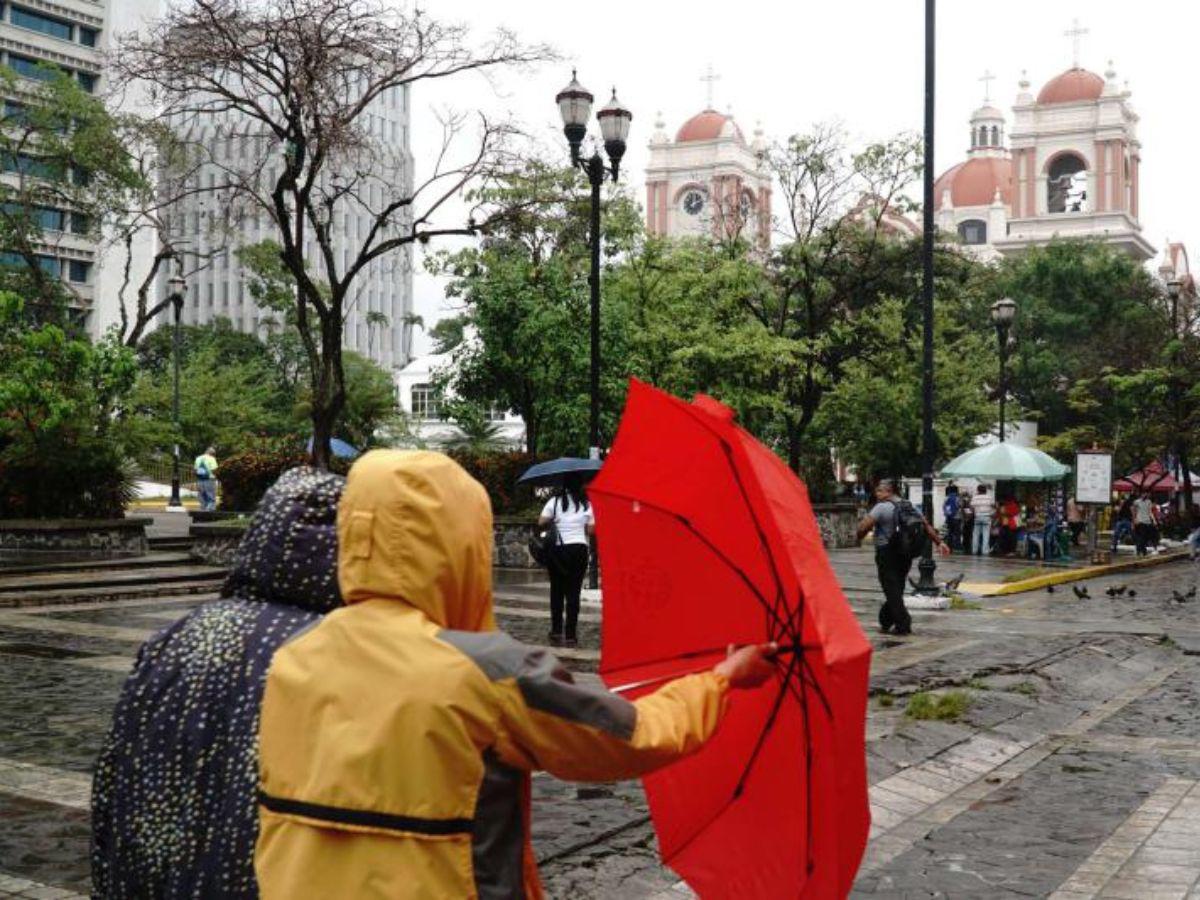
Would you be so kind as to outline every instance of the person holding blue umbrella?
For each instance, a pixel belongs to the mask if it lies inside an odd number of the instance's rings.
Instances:
[[[576,647],[581,591],[589,560],[590,539],[594,531],[594,514],[583,485],[583,475],[577,471],[563,475],[561,485],[546,503],[539,518],[539,528],[553,525],[556,537],[550,550],[549,574],[551,583],[551,626],[550,641],[553,646]]]

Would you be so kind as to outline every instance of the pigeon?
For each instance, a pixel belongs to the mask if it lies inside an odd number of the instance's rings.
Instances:
[[[1173,589],[1171,592],[1172,596],[1172,600],[1177,603],[1182,604],[1187,602],[1187,598],[1182,594],[1178,591]]]
[[[1087,587],[1072,586],[1072,589],[1075,595],[1079,599],[1091,599]]]
[[[1115,587],[1109,587],[1105,592],[1107,596],[1111,598],[1119,595]]]
[[[962,572],[959,576],[946,582],[944,587],[947,592],[952,592],[958,589],[966,574]]]
[[[1050,584],[1052,585],[1047,585],[1046,590],[1047,594],[1052,594],[1056,593],[1056,589],[1054,585]]]
[[[1128,591],[1128,595],[1130,599],[1136,598],[1137,594],[1136,590],[1131,589]]]
[[[1125,595],[1128,589],[1128,587],[1124,585],[1113,587],[1114,595],[1119,597]]]
[[[1188,592],[1184,595],[1187,599],[1191,600],[1196,598],[1197,594],[1197,586],[1193,585]]]

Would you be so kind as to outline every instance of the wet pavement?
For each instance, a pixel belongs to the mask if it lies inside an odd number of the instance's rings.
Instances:
[[[872,793],[873,835],[855,890],[856,897],[1200,897],[1200,655],[1200,600],[1176,600],[1200,580],[1197,568],[1184,561],[1087,582],[1089,599],[1079,599],[1069,587],[977,601],[974,608],[914,612],[916,634],[907,640],[880,636],[873,624],[879,597],[871,556],[865,551],[840,551],[833,559],[850,601],[876,647],[868,728],[868,759]],[[122,681],[141,640],[208,598],[202,594],[0,609],[0,830],[0,896],[67,897],[87,892],[87,801],[91,768]],[[535,847],[550,897],[591,898],[685,897],[677,877],[659,864],[640,786],[635,781],[590,789],[538,775],[534,782]],[[529,643],[545,642],[548,626],[544,585],[535,575],[506,573],[497,578],[496,601],[502,626]],[[905,712],[917,692],[964,693],[967,707],[952,721],[916,720]],[[585,603],[579,650],[566,662],[586,679],[598,662],[599,605]],[[969,568],[994,575],[1004,561],[943,561],[942,579]],[[1128,588],[1122,597],[1104,593],[1114,585]]]

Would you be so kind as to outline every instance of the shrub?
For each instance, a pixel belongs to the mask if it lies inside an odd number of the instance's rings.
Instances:
[[[453,450],[448,454],[485,487],[491,501],[494,515],[520,515],[530,512],[536,505],[532,487],[518,484],[518,479],[525,470],[537,461],[531,454],[516,451],[498,452],[473,452],[465,450]]]
[[[122,516],[131,494],[131,480],[124,464],[124,448],[114,427],[121,400],[132,384],[135,368],[133,354],[109,338],[94,345],[61,324],[30,318],[20,297],[0,292],[0,451],[0,517],[31,518],[113,518]]]
[[[282,473],[294,467],[309,464],[309,455],[302,450],[278,449],[250,449],[219,460],[217,476],[221,486],[221,509],[247,511],[253,510],[267,490],[272,486]]]

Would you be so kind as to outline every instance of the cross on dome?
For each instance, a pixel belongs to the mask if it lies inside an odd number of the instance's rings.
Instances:
[[[1090,33],[1089,29],[1081,27],[1079,19],[1075,18],[1072,22],[1072,27],[1064,32],[1064,36],[1072,38],[1073,44],[1073,68],[1079,68],[1080,64],[1080,56],[1081,38]]]
[[[715,109],[714,104],[714,86],[715,82],[721,80],[721,76],[716,74],[711,63],[707,67],[706,71],[699,80],[706,82],[707,94],[706,105],[705,109],[711,110]]]
[[[985,84],[985,92],[984,103],[990,103],[990,83],[997,77],[986,68],[984,73],[978,80]]]

